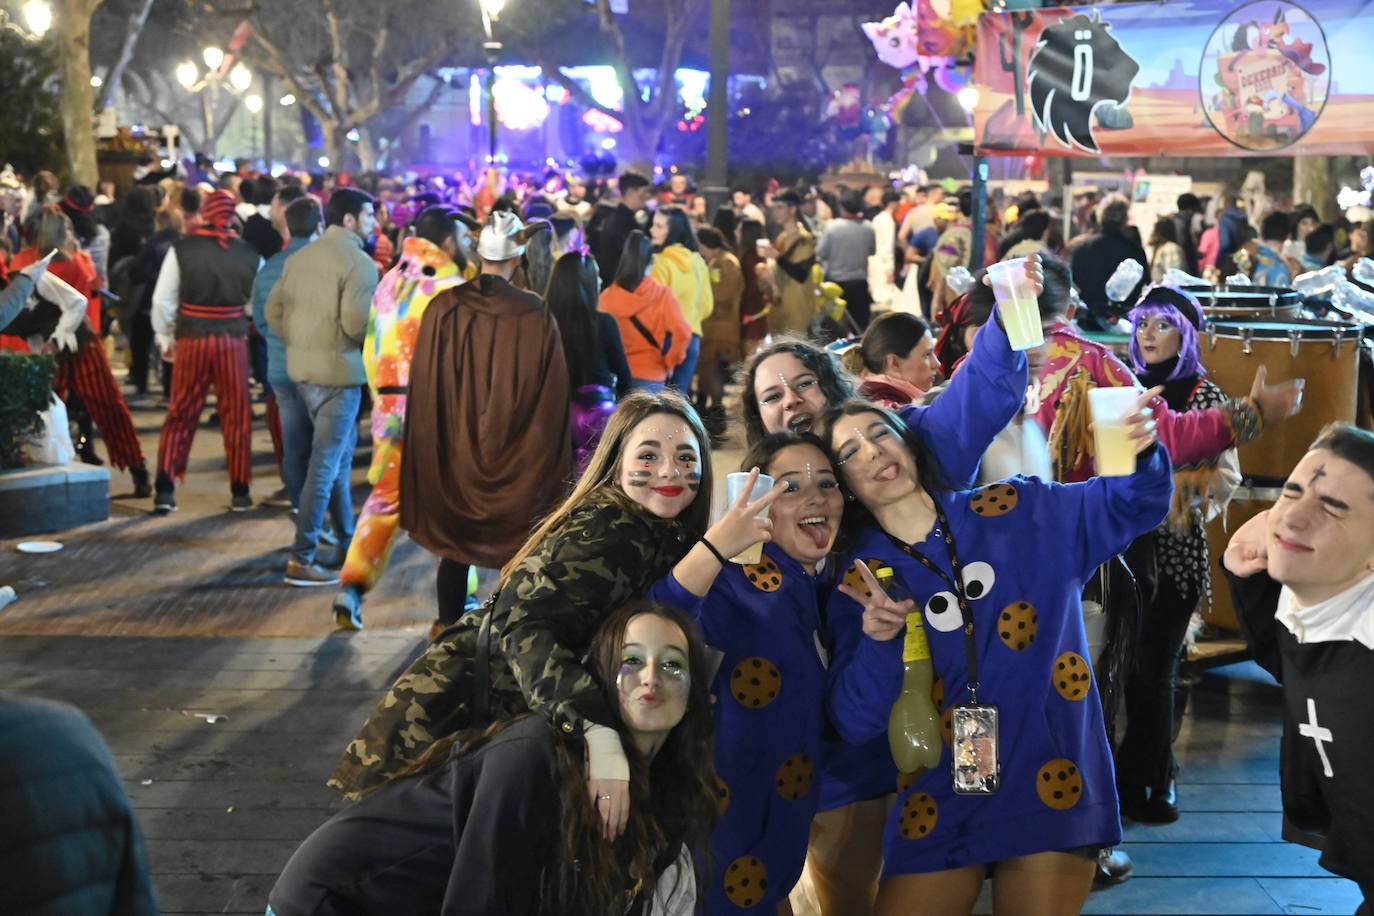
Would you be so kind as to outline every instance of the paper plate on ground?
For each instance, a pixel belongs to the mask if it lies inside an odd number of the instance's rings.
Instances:
[[[59,542],[46,540],[23,541],[16,545],[16,550],[22,553],[37,554],[50,553],[59,551],[63,549],[64,545]]]

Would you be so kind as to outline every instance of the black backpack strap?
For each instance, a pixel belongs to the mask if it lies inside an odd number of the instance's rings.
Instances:
[[[639,319],[635,316],[630,316],[630,320],[636,329],[654,349],[662,352],[663,349],[659,342]]]

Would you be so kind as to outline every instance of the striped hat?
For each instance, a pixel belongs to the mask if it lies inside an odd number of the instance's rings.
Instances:
[[[209,194],[202,203],[198,213],[208,225],[221,230],[228,228],[235,216],[235,198],[230,192],[220,189]]]

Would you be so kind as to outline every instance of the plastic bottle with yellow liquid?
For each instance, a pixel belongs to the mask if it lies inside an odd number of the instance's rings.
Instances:
[[[936,766],[943,751],[939,724],[939,714],[932,701],[933,667],[921,612],[919,607],[908,613],[903,654],[904,672],[901,692],[890,713],[888,728],[889,745],[899,772],[918,774]],[[894,601],[902,601],[912,597],[896,578],[894,569],[887,567],[878,570],[875,575],[887,595]]]

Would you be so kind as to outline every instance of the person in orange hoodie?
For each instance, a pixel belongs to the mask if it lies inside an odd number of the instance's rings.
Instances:
[[[614,316],[618,324],[635,388],[657,393],[663,391],[672,372],[685,358],[694,332],[684,316],[677,298],[667,286],[649,276],[655,260],[653,245],[641,230],[633,230],[627,239],[613,282],[600,294],[599,309]]]

